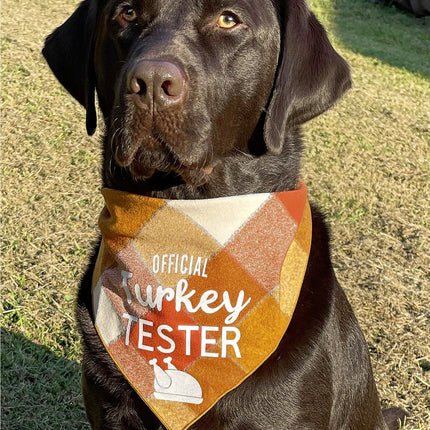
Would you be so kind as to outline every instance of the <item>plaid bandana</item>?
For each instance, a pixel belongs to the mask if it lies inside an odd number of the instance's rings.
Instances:
[[[207,411],[224,395],[233,389],[256,370],[277,348],[289,324],[297,302],[306,268],[310,247],[312,225],[306,187],[301,183],[298,190],[285,192],[258,194],[201,200],[168,200],[151,198],[108,189],[102,191],[106,204],[100,216],[99,225],[103,238],[93,277],[93,304],[96,328],[107,350],[118,367],[136,391],[169,430],[182,430],[187,428]]]

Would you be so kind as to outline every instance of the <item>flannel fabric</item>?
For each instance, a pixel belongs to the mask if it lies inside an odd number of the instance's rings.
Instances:
[[[301,288],[310,250],[312,222],[305,184],[300,184],[296,191],[247,195],[203,200],[164,200],[135,195],[111,189],[102,189],[106,204],[99,218],[102,241],[93,277],[93,305],[96,328],[107,350],[121,371],[136,391],[169,430],[182,430],[187,428],[207,411],[223,396],[256,370],[277,348],[290,322]]]

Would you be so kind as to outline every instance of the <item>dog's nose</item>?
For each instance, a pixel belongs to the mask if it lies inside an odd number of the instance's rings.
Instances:
[[[182,103],[185,97],[186,93],[187,80],[183,71],[179,66],[171,62],[162,60],[141,60],[135,67],[129,76],[128,83],[128,90],[133,94],[137,94],[142,102],[147,105],[155,104],[158,108],[163,108]]]

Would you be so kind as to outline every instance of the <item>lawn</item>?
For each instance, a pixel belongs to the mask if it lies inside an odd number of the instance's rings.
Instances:
[[[326,213],[332,234],[332,254],[336,272],[355,310],[368,342],[382,404],[401,406],[410,412],[405,429],[430,430],[430,184],[430,133],[429,22],[364,0],[311,0],[312,7],[327,29],[333,43],[351,64],[355,86],[334,109],[305,126],[306,156],[303,162],[303,172],[312,200]],[[102,205],[100,193],[100,131],[92,138],[86,137],[84,112],[57,82],[48,69],[40,54],[44,38],[75,9],[73,1],[4,0],[2,6],[1,68],[2,76],[2,379],[1,427],[10,430],[45,429],[88,429],[80,395],[80,347],[74,319],[74,301],[78,283],[97,233],[97,217]]]

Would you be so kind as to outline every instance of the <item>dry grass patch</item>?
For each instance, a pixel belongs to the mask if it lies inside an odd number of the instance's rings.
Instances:
[[[429,429],[430,415],[430,339],[429,182],[429,81],[423,65],[427,58],[422,46],[428,46],[429,39],[424,23],[407,15],[373,6],[364,0],[312,0],[312,4],[329,29],[331,37],[352,65],[355,87],[334,110],[312,122],[306,129],[307,145],[304,173],[312,198],[326,213],[332,230],[334,262],[337,274],[355,309],[368,341],[378,385],[384,405],[400,405],[411,412],[406,429]],[[84,112],[58,84],[42,60],[40,53],[44,37],[74,10],[74,2],[24,0],[18,4],[5,0],[2,7],[3,23],[2,46],[2,215],[3,219],[2,314],[2,343],[3,388],[2,426],[6,429],[87,429],[79,391],[79,369],[80,347],[73,316],[75,291],[96,234],[96,219],[101,206],[99,173],[100,151],[98,139],[85,137]],[[382,23],[379,36],[372,35],[377,20]]]

